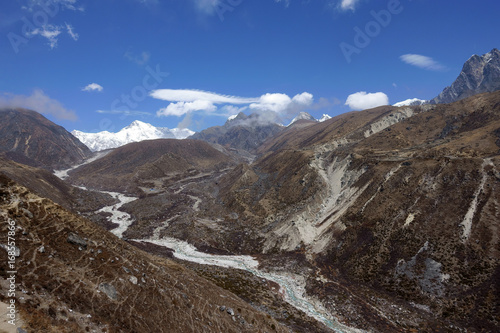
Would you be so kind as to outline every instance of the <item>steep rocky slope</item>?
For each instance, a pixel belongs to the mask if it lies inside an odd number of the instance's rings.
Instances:
[[[260,158],[250,165],[243,163],[234,168],[180,174],[156,184],[153,191],[122,207],[134,217],[134,222],[124,234],[128,238],[177,237],[209,252],[260,254],[262,262],[273,270],[297,271],[298,267],[310,267],[303,271],[310,294],[321,298],[326,307],[348,324],[376,332],[396,332],[402,329],[432,331],[438,326],[453,331],[456,326],[472,331],[490,330],[498,324],[499,242],[497,238],[500,218],[499,204],[500,92],[475,96],[452,104],[403,107],[386,106],[360,112],[347,113],[321,123],[300,123],[282,131],[259,147]],[[100,163],[118,176],[131,177],[146,169],[151,180],[160,176],[148,161],[125,157],[138,150],[131,146],[129,153]],[[88,173],[95,185],[104,184],[107,176],[100,176],[100,167]]]
[[[16,306],[24,322],[24,328],[29,332],[220,332],[290,332],[275,320],[251,307],[233,294],[199,277],[191,271],[171,261],[152,256],[124,242],[90,222],[73,214],[47,199],[38,196],[4,176],[0,176],[0,196],[1,244],[6,245],[9,222],[15,226],[15,245],[19,252],[15,259],[16,295]],[[12,268],[7,265],[7,252],[2,248],[0,299],[9,302],[7,277]]]
[[[492,92],[500,89],[500,51],[494,48],[492,51],[482,56],[474,55],[465,63],[459,76],[452,85],[444,89],[442,93],[431,101],[432,104],[450,103],[481,93]]]
[[[252,164],[242,163],[235,167],[231,159],[222,153],[216,160],[210,158],[215,150],[205,143],[208,156],[198,152],[200,141],[192,141],[190,148],[153,141],[121,148],[107,156],[74,171],[72,181],[91,187],[132,191],[141,197],[119,208],[132,214],[134,221],[123,235],[128,238],[141,239],[171,237],[186,240],[207,252],[249,254],[258,255],[261,263],[270,270],[296,273],[304,277],[309,294],[322,300],[324,306],[343,323],[373,332],[424,331],[433,332],[467,330],[471,332],[492,331],[498,324],[499,239],[500,123],[500,91],[474,96],[452,104],[403,107],[386,106],[364,111],[347,113],[321,123],[299,122],[269,139],[255,151],[260,157]],[[231,274],[208,273],[204,268],[200,273],[222,286],[228,286],[235,277]],[[247,299],[253,302],[245,288],[234,288]],[[250,278],[243,286],[253,285]],[[223,162],[213,169],[210,164]]]
[[[40,114],[34,111],[17,108],[4,108],[0,110],[0,152],[4,152],[8,158],[21,163],[51,169],[58,169],[67,168],[73,165],[80,163],[91,155],[90,150],[77,139],[62,127],[57,125],[50,121]]]
[[[5,175],[22,185],[31,188],[33,191],[41,196],[48,198],[61,205],[69,208],[72,204],[71,195],[71,186],[65,183],[50,172],[44,169],[32,167],[15,162],[0,156],[0,173]]]
[[[90,191],[71,186],[57,177],[53,174],[45,169],[37,168],[15,162],[0,156],[0,173],[19,183],[19,184],[28,188],[36,194],[53,201],[71,211],[82,213],[92,213],[99,209],[107,205],[113,204],[116,200],[107,194],[94,191]],[[90,214],[94,221],[99,222],[93,214]]]
[[[221,186],[220,197],[225,207],[238,213],[240,223],[250,225],[261,230],[262,251],[269,253],[296,251],[304,251],[308,260],[321,270],[320,279],[311,279],[310,292],[322,297],[326,304],[338,304],[339,297],[329,292],[340,280],[367,287],[374,292],[384,292],[413,305],[415,313],[422,308],[443,326],[451,330],[454,325],[473,331],[493,331],[499,322],[498,298],[499,264],[500,258],[498,232],[500,220],[500,92],[476,96],[450,105],[403,107],[385,107],[342,115],[324,123],[308,127],[300,131],[283,133],[261,147],[262,157],[251,166],[243,166],[233,171],[220,181]],[[422,328],[425,323],[417,320],[406,327]],[[368,302],[375,307],[381,306],[374,296]]]

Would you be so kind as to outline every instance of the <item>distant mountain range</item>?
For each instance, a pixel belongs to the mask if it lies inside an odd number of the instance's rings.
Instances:
[[[97,133],[87,133],[75,130],[70,132],[93,151],[98,151],[120,147],[128,143],[164,138],[184,139],[189,137],[230,148],[248,151],[254,150],[258,147],[269,137],[281,132],[284,128],[276,119],[269,119],[261,114],[246,115],[241,113],[230,117],[224,125],[212,127],[197,133],[190,130],[177,128],[171,129],[158,127],[136,120],[130,125],[115,133],[105,131]],[[430,101],[416,98],[406,100],[393,104],[397,107],[430,104],[450,103],[479,93],[496,91],[500,89],[500,52],[497,48],[482,56],[474,55],[465,63],[459,76],[451,86],[444,89],[440,95]],[[301,112],[287,125],[290,126],[300,120],[322,122],[331,118],[327,113],[320,119],[316,119],[307,112]]]
[[[240,112],[240,114],[229,117],[225,125],[212,127],[199,133],[186,129],[175,128],[173,129],[158,127],[152,125],[138,120],[132,122],[130,125],[115,133],[106,131],[95,133],[88,133],[76,130],[70,132],[89,148],[92,152],[117,148],[133,142],[138,142],[146,140],[165,139],[184,139],[189,137],[226,146],[229,141],[232,141],[231,148],[250,150],[255,148],[268,137],[277,133],[284,127],[274,119],[265,119],[262,115],[256,114],[246,115]],[[329,115],[325,114],[318,120],[306,112],[301,112],[288,126],[301,119],[321,122],[331,118]]]
[[[194,134],[195,132],[188,129],[181,129],[177,128],[171,129],[153,126],[153,125],[136,120],[126,127],[116,133],[105,131],[94,133],[87,133],[76,130],[70,132],[93,151],[98,151],[120,147],[128,143],[165,138],[184,139]]]

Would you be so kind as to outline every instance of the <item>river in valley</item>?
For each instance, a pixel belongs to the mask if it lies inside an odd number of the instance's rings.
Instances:
[[[235,255],[214,255],[198,251],[194,246],[184,241],[172,238],[136,239],[132,241],[149,243],[168,248],[174,251],[173,255],[178,259],[193,262],[200,264],[245,270],[261,278],[277,283],[280,287],[280,292],[285,300],[294,307],[321,322],[334,331],[338,333],[360,333],[365,331],[348,327],[339,323],[334,317],[330,315],[320,302],[313,299],[307,295],[305,290],[306,280],[303,276],[291,273],[275,272],[270,272],[259,269],[259,264],[258,260],[251,256]],[[120,211],[119,208],[125,204],[138,199],[118,193],[101,191],[103,193],[107,193],[115,198],[120,202],[100,209],[96,213],[103,212],[110,213],[108,220],[119,226],[109,231],[121,238],[123,234],[134,221],[128,213]],[[62,178],[67,175],[67,170],[57,172],[56,174]]]
[[[319,321],[323,323],[337,333],[364,332],[341,324],[327,312],[322,305],[318,302],[308,298],[305,291],[305,278],[299,275],[289,273],[275,272],[269,272],[258,269],[259,263],[254,257],[250,256],[226,255],[214,255],[198,251],[194,246],[184,241],[172,238],[164,238],[156,240],[144,239],[133,239],[137,242],[143,242],[165,247],[174,250],[174,256],[179,259],[198,263],[208,265],[245,270],[261,278],[277,283],[280,287],[280,291],[286,301],[293,306]]]
[[[279,272],[269,272],[258,269],[259,265],[258,260],[251,256],[235,255],[218,255],[210,254],[198,251],[194,246],[184,241],[172,238],[163,238],[159,239],[132,239],[136,242],[143,242],[165,247],[174,251],[173,255],[178,259],[193,262],[200,264],[245,270],[259,277],[277,283],[280,287],[280,292],[288,303],[310,316],[323,323],[335,332],[341,333],[362,332],[361,330],[354,329],[341,324],[333,317],[326,310],[320,302],[311,299],[307,296],[305,288],[306,282],[304,277],[296,274]],[[111,222],[119,224],[120,226],[110,231],[120,237],[133,222],[133,220],[129,214],[118,210],[122,205],[135,199],[116,193],[104,192],[112,195],[120,201],[120,203],[110,206],[102,208],[100,212],[109,212],[113,214],[109,219]]]

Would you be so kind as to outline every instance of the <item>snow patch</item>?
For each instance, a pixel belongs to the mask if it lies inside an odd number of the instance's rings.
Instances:
[[[331,116],[327,114],[323,114],[321,118],[317,120],[319,121],[317,122],[323,122],[332,118]]]
[[[410,106],[414,106],[426,104],[430,101],[424,100],[423,100],[416,98],[412,98],[414,99],[408,99],[394,104],[393,106],[397,107]]]
[[[315,119],[313,116],[306,112],[301,112],[286,126],[288,127],[292,125],[294,123],[299,120],[307,120],[319,122],[323,122],[332,118],[332,117],[327,114],[323,114],[321,118],[319,119]]]

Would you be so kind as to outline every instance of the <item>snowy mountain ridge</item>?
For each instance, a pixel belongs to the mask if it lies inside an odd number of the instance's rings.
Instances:
[[[332,118],[332,117],[327,114],[323,114],[323,116],[319,119],[315,119],[313,116],[306,112],[300,112],[289,124],[287,127],[300,120],[307,120],[311,121],[322,122]]]
[[[412,98],[414,99],[408,99],[394,104],[393,106],[397,107],[408,106],[415,106],[427,104],[429,103],[429,101],[416,98]]]
[[[100,151],[119,147],[132,142],[137,142],[147,140],[151,140],[165,138],[184,139],[196,133],[188,129],[181,129],[177,128],[171,129],[153,126],[153,125],[136,120],[129,125],[118,132],[115,133],[106,131],[95,133],[86,133],[81,131],[75,130],[70,133],[72,134],[93,151]]]

